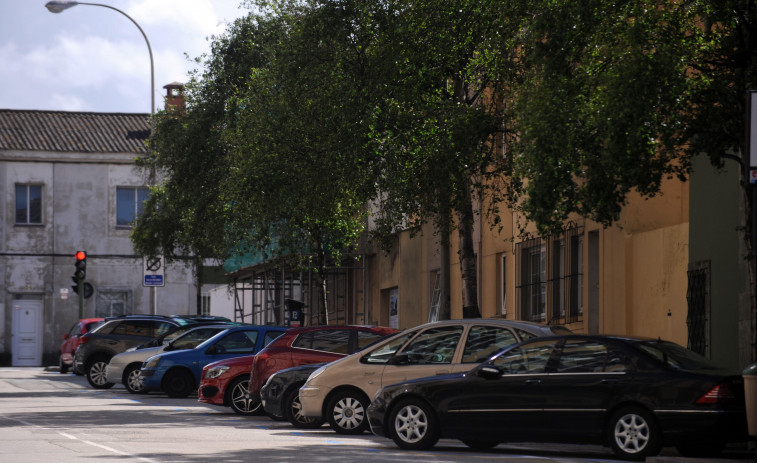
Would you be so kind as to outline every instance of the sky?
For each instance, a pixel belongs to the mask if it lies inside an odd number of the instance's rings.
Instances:
[[[152,49],[155,79],[154,88],[156,109],[163,109],[166,91],[162,86],[174,82],[187,82],[190,71],[201,68],[194,60],[210,50],[210,36],[223,33],[234,20],[247,14],[248,10],[240,5],[243,0],[97,0],[86,2],[105,4],[122,11],[139,25],[147,37],[146,41],[138,27],[124,15],[109,8],[81,4],[54,15],[44,7],[48,0],[0,0],[0,109],[45,110],[126,113],[147,113],[151,111],[150,57],[147,41]]]

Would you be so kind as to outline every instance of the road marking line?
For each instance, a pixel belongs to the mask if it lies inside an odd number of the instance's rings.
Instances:
[[[83,439],[77,437],[50,427],[42,426],[23,420],[12,418],[7,419],[18,422],[30,427],[38,429],[50,430],[55,432],[60,435],[69,439],[78,441],[119,455],[130,457],[148,463],[159,463],[158,461],[147,458],[139,457],[107,446]]]

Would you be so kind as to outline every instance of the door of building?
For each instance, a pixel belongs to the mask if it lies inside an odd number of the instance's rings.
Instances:
[[[41,341],[42,323],[42,300],[14,300],[12,304],[12,366],[41,366],[42,362],[42,345]]]

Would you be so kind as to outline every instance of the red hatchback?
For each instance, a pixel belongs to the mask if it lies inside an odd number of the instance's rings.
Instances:
[[[379,339],[397,331],[384,327],[345,325],[329,325],[292,328],[268,345],[256,355],[235,358],[211,363],[204,368],[198,394],[199,401],[217,405],[230,406],[237,414],[250,415],[262,412],[260,401],[260,389],[270,375],[282,369],[304,364],[330,362],[355,352]]]
[[[73,362],[73,355],[80,342],[80,336],[92,330],[97,325],[105,319],[101,318],[88,318],[78,320],[71,328],[69,332],[63,335],[63,342],[61,345],[61,351],[59,359],[59,363],[60,373],[67,373]]]

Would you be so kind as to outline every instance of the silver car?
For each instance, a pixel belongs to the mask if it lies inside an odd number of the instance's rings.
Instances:
[[[106,368],[107,382],[116,383],[122,383],[130,393],[146,393],[140,370],[143,362],[149,358],[165,351],[171,351],[187,349],[192,349],[206,340],[223,330],[229,328],[228,324],[222,325],[207,325],[194,327],[188,326],[182,328],[188,328],[176,333],[175,338],[167,337],[159,347],[133,348],[125,352],[118,354],[111,358]]]
[[[509,346],[521,341],[537,337],[572,333],[564,326],[552,326],[526,322],[497,319],[463,319],[430,323],[406,330],[359,352],[327,364],[312,373],[298,392],[303,416],[314,419],[325,419],[336,432],[343,434],[360,434],[368,428],[366,411],[372,397],[382,386],[417,378],[467,371]]]

